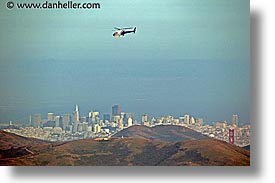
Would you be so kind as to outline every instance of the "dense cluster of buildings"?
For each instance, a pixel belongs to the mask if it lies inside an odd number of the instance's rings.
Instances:
[[[128,127],[133,125],[133,113],[126,113],[122,112],[119,105],[114,105],[112,108],[112,114],[103,114],[103,118],[100,118],[100,113],[97,111],[93,111],[89,112],[87,116],[80,116],[78,105],[76,105],[75,111],[71,114],[67,114],[54,116],[55,113],[49,112],[46,119],[42,119],[41,114],[35,114],[33,122],[31,122],[31,126],[35,128],[46,128],[44,127],[60,128],[64,131],[70,133],[74,133],[74,134],[88,131],[92,131],[95,133],[99,133],[103,130],[112,132],[118,129],[123,129],[124,127]]]
[[[170,115],[156,118],[150,118],[148,114],[141,115],[141,121],[139,121],[134,119],[133,113],[122,112],[120,105],[116,105],[112,106],[112,113],[100,115],[98,111],[90,111],[87,116],[80,116],[78,105],[77,104],[72,114],[54,115],[54,112],[48,112],[46,119],[42,119],[42,114],[36,114],[30,117],[30,123],[28,127],[20,128],[21,129],[11,128],[5,130],[28,137],[38,138],[40,139],[52,141],[65,141],[86,138],[107,137],[125,128],[127,128],[133,125],[143,125],[151,127],[157,125],[178,125],[187,127],[208,136],[229,142],[230,136],[230,131],[234,130],[234,139],[232,142],[240,146],[250,145],[250,125],[239,126],[238,115],[232,115],[232,122],[230,125],[227,121],[217,122],[212,125],[205,125],[202,118],[196,118],[188,114],[177,118]]]

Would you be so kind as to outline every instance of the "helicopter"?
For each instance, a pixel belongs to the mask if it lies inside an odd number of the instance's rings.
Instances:
[[[134,29],[132,28],[134,27],[125,28],[119,28],[115,27],[113,28],[117,30],[113,33],[114,38],[115,37],[124,37],[125,34],[131,33],[135,33],[136,32],[136,28],[135,26]],[[134,30],[128,30],[131,29],[132,29]]]

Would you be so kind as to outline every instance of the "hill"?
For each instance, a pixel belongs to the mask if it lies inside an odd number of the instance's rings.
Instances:
[[[41,142],[25,139],[21,142],[22,139],[17,136],[12,134],[10,136],[11,140],[19,140],[16,144],[25,145],[34,142],[32,146],[24,149],[19,147],[6,149],[0,149],[1,153],[5,156],[1,156],[0,161],[0,165],[19,165],[34,166],[32,165],[43,166],[49,165],[58,166],[79,166],[83,165],[106,166],[122,166],[126,165],[133,166],[171,166],[190,165],[197,166],[202,165],[209,166],[213,165],[217,166],[221,165],[238,166],[249,166],[250,162],[250,155],[248,150],[217,140],[211,139],[191,140],[183,142],[164,142],[152,140],[129,138],[112,138],[107,141],[98,141],[91,139],[78,140],[62,143],[56,143],[54,144],[41,141]],[[9,150],[9,155],[4,155]],[[17,152],[19,148],[23,152]]]
[[[49,145],[51,144],[50,142],[46,142],[38,139],[32,138],[23,137],[15,134],[6,132],[1,130],[0,133],[0,161],[1,159],[10,158],[14,158],[24,156],[31,154],[34,154],[40,152],[44,147]]]
[[[156,140],[170,142],[179,142],[191,140],[202,139],[208,139],[208,137],[197,132],[193,130],[182,126],[172,125],[160,125],[152,127],[148,127],[143,125],[135,125],[118,132],[118,133],[113,136],[114,137],[121,137],[140,138],[150,140]]]
[[[46,144],[50,143],[42,140],[41,140],[33,138],[29,138],[21,136],[11,133],[0,130],[0,149],[2,150],[6,150],[12,148],[16,148],[24,146],[31,146],[36,145]]]

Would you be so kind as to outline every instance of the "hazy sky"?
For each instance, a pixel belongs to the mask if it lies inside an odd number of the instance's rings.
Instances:
[[[248,0],[212,0],[200,1],[192,0],[148,1],[142,0],[138,1],[118,0],[114,1],[104,0],[98,1],[101,5],[101,9],[83,10],[24,10],[14,9],[10,10],[5,8],[5,1],[0,1],[0,122],[6,122],[10,120],[22,119],[31,114],[40,113],[45,116],[50,111],[60,114],[73,112],[76,102],[79,106],[81,115],[85,115],[91,110],[98,110],[102,113],[110,113],[112,104],[120,104],[124,112],[133,112],[139,120],[142,113],[147,113],[151,116],[169,115],[181,116],[187,113],[196,117],[203,117],[206,122],[227,120],[231,123],[231,114],[238,114],[240,123],[249,123],[250,97],[249,79],[250,63],[249,53],[250,37],[250,13]],[[113,27],[128,27],[137,26],[136,34],[130,34],[121,39],[112,37]]]

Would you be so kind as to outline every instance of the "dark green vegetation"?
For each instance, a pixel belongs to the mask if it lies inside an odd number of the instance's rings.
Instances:
[[[113,138],[107,141],[96,141],[92,139],[79,140],[63,143],[50,143],[34,139],[29,139],[5,132],[0,131],[0,165],[39,165],[37,166],[52,165],[66,166],[77,165],[96,165],[100,166],[133,165],[147,165],[152,166],[161,165],[173,165],[177,166],[182,165],[204,165],[208,166],[215,165],[225,165],[248,166],[250,163],[250,156],[249,151],[229,144],[221,141],[210,139],[191,140],[183,142],[165,142],[154,140],[131,138]]]
[[[149,127],[142,125],[135,125],[121,131],[114,135],[114,137],[125,137],[138,138],[150,140],[156,140],[168,142],[179,142],[191,140],[203,139],[207,139],[208,137],[199,133],[195,131],[182,126],[170,125],[160,125],[153,127]]]

